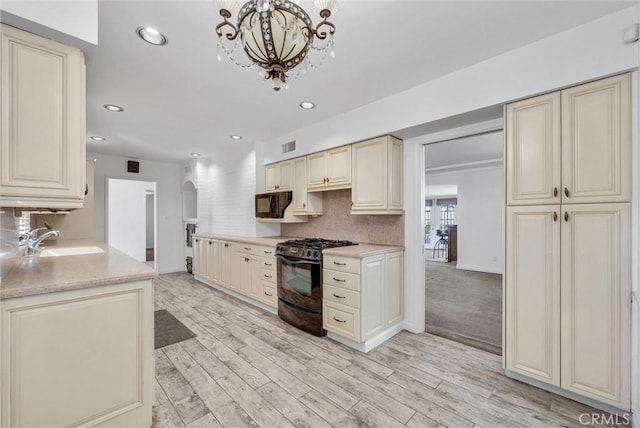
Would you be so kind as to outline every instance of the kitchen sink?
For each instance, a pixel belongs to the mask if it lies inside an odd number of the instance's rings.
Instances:
[[[72,247],[50,248],[44,249],[39,253],[40,257],[57,257],[64,256],[81,255],[103,253],[105,252],[102,248],[95,246],[84,246],[82,247]]]

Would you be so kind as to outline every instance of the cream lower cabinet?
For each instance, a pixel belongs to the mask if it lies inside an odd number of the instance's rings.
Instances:
[[[402,141],[390,136],[385,136],[368,141],[352,144],[352,201],[351,214],[361,214],[365,215],[376,214],[403,214],[403,148]]]
[[[11,299],[2,301],[2,375],[1,379],[2,405],[1,419],[3,427],[25,427],[100,426],[104,427],[151,426],[154,376],[153,338],[153,287],[151,279],[134,282]]]
[[[393,252],[361,258],[340,257],[329,255],[324,256],[323,283],[323,327],[328,331],[357,343],[363,343],[380,335],[403,320],[403,252]]]
[[[0,23],[0,54],[2,66],[0,72],[0,117],[2,132],[0,136],[0,206],[11,207],[82,208],[86,184],[85,171],[85,69],[83,53],[79,50]]]
[[[210,254],[209,245],[210,239],[198,238],[193,238],[193,261],[192,270],[195,275],[204,276],[208,276],[209,269],[208,265],[209,265]]]
[[[194,273],[199,279],[212,282],[224,288],[246,296],[275,308],[277,307],[277,274],[275,252],[275,248],[267,246],[225,241],[209,238],[196,237],[194,251]]]
[[[623,203],[605,204],[574,204],[507,208],[505,299],[506,303],[506,369],[625,410],[630,409],[630,231],[629,204]]]

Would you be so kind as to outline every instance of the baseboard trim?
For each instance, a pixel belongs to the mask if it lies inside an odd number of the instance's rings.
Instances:
[[[391,338],[404,329],[403,323],[399,323],[388,328],[372,338],[362,343],[359,343],[328,331],[327,333],[327,337],[354,349],[364,353],[367,353],[378,346]]]
[[[180,267],[169,268],[157,269],[156,267],[156,271],[160,274],[174,273],[181,272],[186,272],[186,268],[184,266],[180,266]]]
[[[499,270],[485,267],[465,264],[456,263],[456,269],[474,271],[496,274],[502,274],[503,272]]]
[[[615,407],[609,404],[603,403],[594,399],[588,398],[567,390],[539,381],[509,370],[505,370],[505,375],[511,378],[536,387],[573,400],[600,410],[629,419],[632,418],[631,411]],[[637,419],[635,414],[633,418]],[[634,424],[634,426],[640,426],[635,424]]]

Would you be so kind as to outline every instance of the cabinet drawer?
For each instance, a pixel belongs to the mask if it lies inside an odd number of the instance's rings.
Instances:
[[[262,268],[258,269],[258,276],[261,281],[265,281],[274,284],[276,284],[276,276],[275,269],[265,269]]]
[[[261,300],[268,305],[273,307],[277,307],[277,302],[278,300],[276,287],[272,284],[264,281],[262,281],[262,291]]]
[[[327,330],[360,343],[360,311],[357,309],[324,300],[323,301],[323,327]]]
[[[360,275],[356,274],[333,271],[334,270],[323,269],[323,285],[337,286],[351,290],[360,291]]]
[[[323,285],[323,298],[331,302],[342,304],[355,308],[360,308],[360,293],[357,291],[350,290],[329,285]]]
[[[267,257],[265,258],[273,257],[275,260],[274,252],[275,254],[275,248],[266,246],[244,243],[238,243],[239,251],[247,254],[256,256],[261,257]]]
[[[277,266],[275,257],[262,257],[260,260],[260,265],[261,269],[272,270],[275,275],[276,269]]]
[[[336,271],[358,274],[360,273],[360,259],[356,258],[348,258],[326,255],[323,264],[326,269],[330,269]]]

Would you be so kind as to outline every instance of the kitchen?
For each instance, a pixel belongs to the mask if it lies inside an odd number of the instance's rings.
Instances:
[[[403,138],[404,216],[404,329],[418,334],[424,327],[424,299],[417,290],[424,273],[422,246],[420,183],[412,178],[422,176],[419,160],[423,144],[435,138],[446,138],[446,129],[472,133],[473,124],[496,119],[486,108],[637,68],[637,44],[627,46],[621,42],[622,32],[630,24],[637,22],[638,10],[620,10],[569,30],[512,51],[496,52],[481,65],[466,64],[467,68],[428,80],[415,81],[415,88],[368,104],[364,107],[331,118],[329,113],[317,124],[302,115],[303,111],[291,113],[297,122],[306,124],[296,131],[291,127],[259,144],[251,143],[255,136],[245,135],[243,144],[227,142],[229,134],[237,132],[223,128],[220,138],[222,150],[214,156],[208,154],[206,143],[196,147],[196,141],[208,141],[190,129],[180,129],[181,135],[165,131],[175,143],[166,150],[182,157],[181,165],[143,155],[134,139],[128,139],[127,144],[118,146],[118,138],[113,138],[113,145],[98,146],[90,140],[87,145],[89,157],[97,159],[96,192],[95,238],[105,241],[103,192],[99,190],[106,176],[154,181],[173,181],[170,187],[158,185],[158,209],[157,270],[161,273],[183,270],[184,261],[180,188],[185,166],[193,166],[197,173],[199,232],[238,236],[284,236],[283,229],[298,227],[256,222],[253,197],[266,189],[265,165],[362,141],[390,133]],[[331,60],[291,84],[290,92],[274,93],[258,81],[256,89],[251,86],[256,79],[251,72],[242,73],[227,62],[215,63],[215,45],[209,55],[222,82],[237,78],[240,91],[245,84],[258,99],[257,105],[268,105],[276,96],[291,97],[291,91],[331,71]],[[106,99],[105,92],[86,110],[89,118],[109,114],[101,106],[106,103],[122,103],[125,112],[106,116],[104,128],[94,127],[89,135],[108,135],[132,120],[126,114],[137,112],[136,90],[130,88],[127,99]],[[142,77],[163,61],[163,48],[148,46],[154,54],[149,65],[138,70]],[[133,44],[134,30],[122,21],[123,31],[135,52],[131,55],[144,56],[143,44]],[[134,176],[126,172],[126,160],[136,158],[140,160],[140,173]],[[281,153],[281,144],[295,140],[297,144],[295,155]],[[94,73],[133,73],[134,69],[111,69],[107,64]],[[208,3],[205,23],[211,27],[217,22]],[[370,220],[363,230],[375,229],[377,218],[364,215],[362,221]],[[179,101],[184,99],[177,89],[170,88],[166,96]],[[170,33],[167,48],[181,45],[177,32],[175,38]],[[343,51],[336,41],[336,62],[351,53]],[[294,343],[309,348],[286,330],[281,333]],[[207,154],[191,162],[184,161],[190,152]],[[348,1],[336,14],[336,21],[350,10]],[[158,107],[164,104],[161,97],[155,105],[151,104],[149,114],[158,114]],[[326,191],[323,200],[330,208],[334,194]],[[371,415],[377,407],[366,401],[356,409],[370,408]],[[134,72],[139,90],[145,89],[143,79]],[[586,39],[590,42],[584,50],[567,48],[583,44]],[[326,87],[338,99],[341,88]],[[196,290],[188,299],[207,298]],[[234,127],[240,127],[246,119],[238,115]],[[236,309],[249,317],[253,309]],[[335,200],[341,207],[345,198],[338,195]],[[592,58],[604,56],[609,60],[594,62]],[[313,342],[315,348],[325,346],[325,342]],[[129,42],[116,42],[112,48],[125,45]],[[193,52],[186,50],[184,64]],[[312,218],[308,223],[314,225],[321,218]],[[515,84],[504,86],[516,75]],[[114,6],[113,13],[117,16],[122,13]],[[396,135],[396,130],[408,130],[402,135]],[[554,58],[558,63],[549,63],[548,58]],[[341,240],[339,236],[321,236]],[[344,239],[361,240],[347,235]],[[436,98],[439,103],[425,103]],[[386,240],[377,244],[393,244]],[[153,100],[153,93],[144,93]],[[472,118],[473,111],[481,112]],[[192,149],[187,141],[194,141]]]

